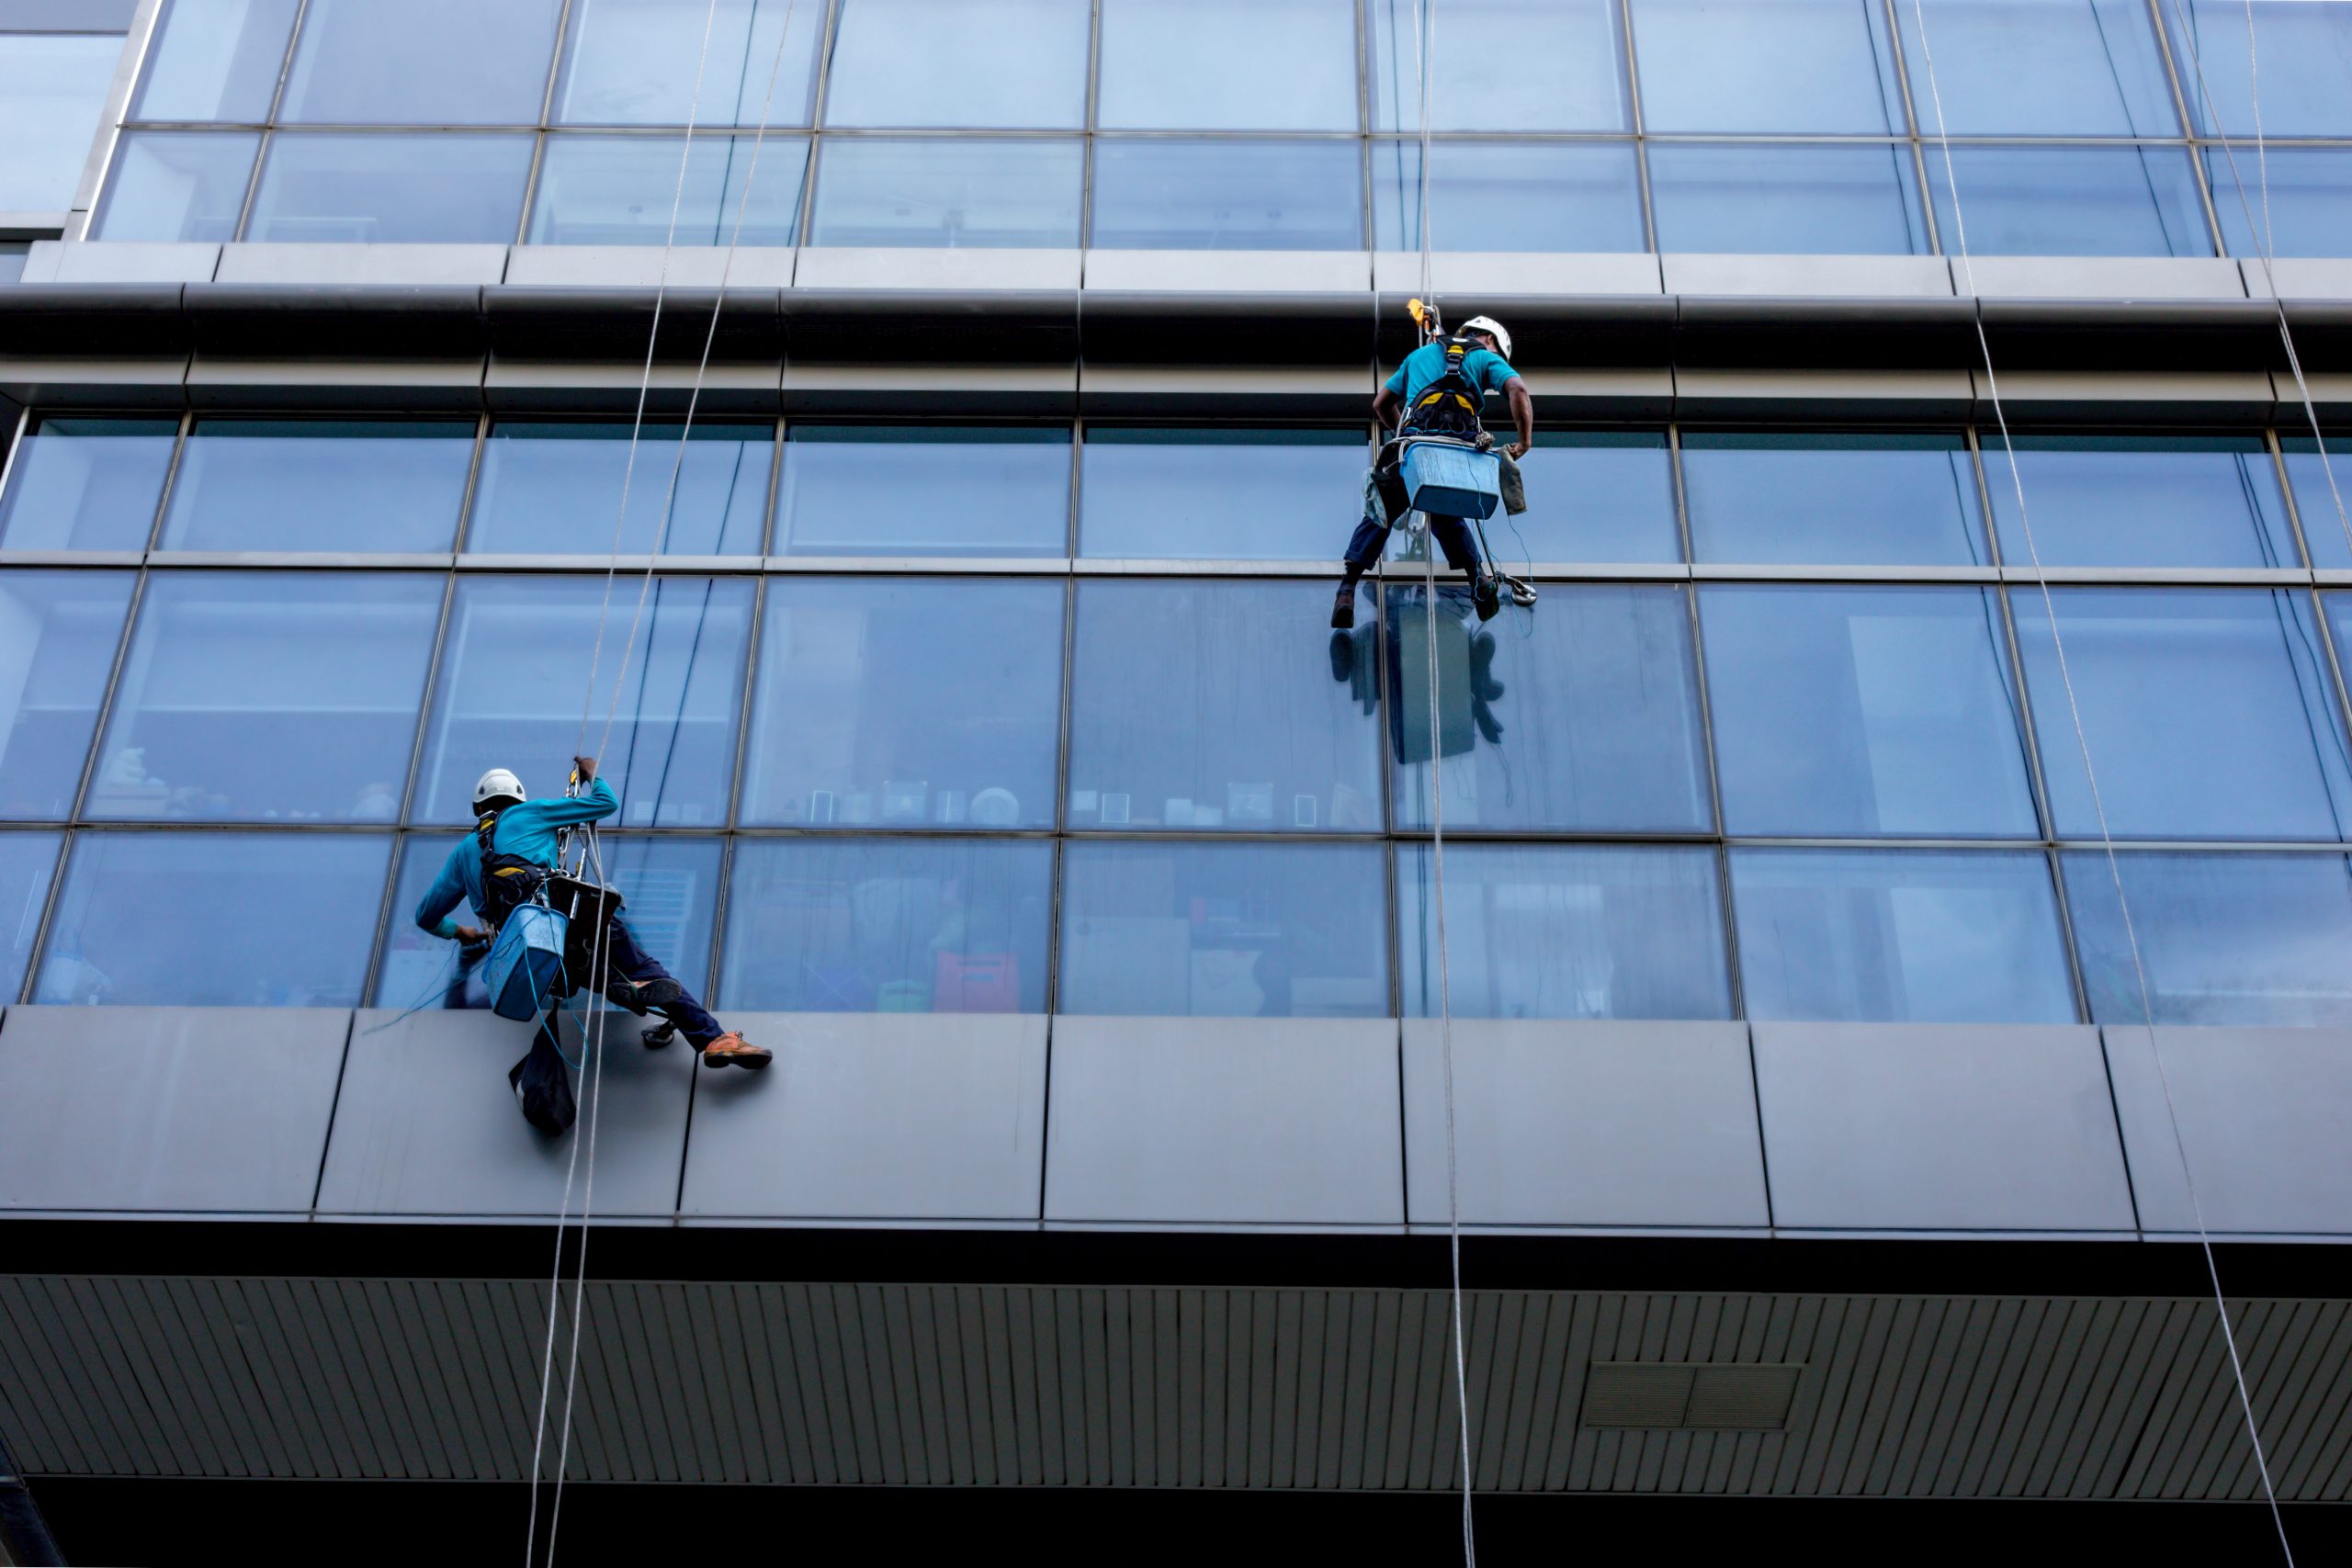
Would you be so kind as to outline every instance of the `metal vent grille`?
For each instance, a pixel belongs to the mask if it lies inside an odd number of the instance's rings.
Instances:
[[[1655,1428],[1726,1430],[1781,1430],[1786,1426],[1804,1364],[1719,1364],[1599,1361],[1590,1364],[1580,1425],[1589,1428]]]

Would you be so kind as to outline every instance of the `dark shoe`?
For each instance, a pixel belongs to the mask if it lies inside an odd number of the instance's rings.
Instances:
[[[657,1025],[641,1032],[640,1040],[646,1048],[651,1050],[664,1049],[674,1042],[677,1032],[675,1024],[666,1020]]]
[[[1334,604],[1330,620],[1330,626],[1336,630],[1349,630],[1353,627],[1355,619],[1356,581],[1351,579],[1340,585]]]
[[[1477,618],[1482,622],[1491,619],[1499,610],[1500,592],[1497,579],[1489,572],[1485,572],[1476,579],[1473,591],[1473,600]]]
[[[714,1068],[733,1065],[755,1071],[766,1068],[773,1061],[773,1054],[766,1049],[749,1043],[737,1032],[730,1031],[701,1048],[702,1066]]]
[[[673,978],[662,977],[641,982],[616,977],[608,982],[605,993],[608,999],[640,1017],[647,1015],[650,1010],[677,1003],[684,996],[683,987]]]

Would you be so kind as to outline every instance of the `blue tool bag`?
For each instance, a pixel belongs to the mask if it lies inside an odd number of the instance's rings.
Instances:
[[[496,1015],[526,1022],[536,1018],[546,997],[563,984],[567,918],[538,903],[516,905],[501,926],[484,968],[484,979]]]
[[[1497,455],[1443,442],[1415,441],[1408,443],[1402,458],[1401,472],[1410,508],[1430,515],[1482,520],[1494,514],[1501,500],[1500,462]]]

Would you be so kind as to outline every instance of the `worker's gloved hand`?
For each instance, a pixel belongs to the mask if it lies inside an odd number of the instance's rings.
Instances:
[[[594,758],[583,755],[576,755],[573,760],[578,782],[584,784],[593,781],[596,775],[596,762]]]

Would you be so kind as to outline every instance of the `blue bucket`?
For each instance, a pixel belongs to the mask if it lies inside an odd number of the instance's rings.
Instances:
[[[485,984],[497,1016],[526,1022],[537,1017],[543,999],[561,982],[567,923],[565,917],[538,904],[519,905],[503,924],[484,967]]]
[[[1492,452],[1480,452],[1455,446],[1424,441],[1408,444],[1403,457],[1401,472],[1410,508],[1435,516],[1484,519],[1493,515],[1500,502],[1500,462]]]

